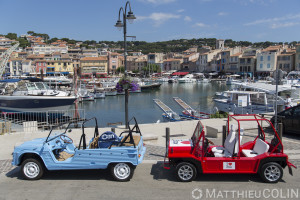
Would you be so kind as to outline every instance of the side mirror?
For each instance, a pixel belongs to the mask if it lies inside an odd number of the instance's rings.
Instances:
[[[72,132],[71,128],[70,130],[69,128],[68,133]]]

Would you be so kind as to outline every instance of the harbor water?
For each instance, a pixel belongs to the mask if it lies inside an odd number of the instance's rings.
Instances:
[[[174,111],[179,114],[182,110],[178,104],[173,99],[173,97],[179,97],[193,108],[198,111],[209,113],[213,112],[215,106],[212,98],[216,92],[228,90],[230,86],[228,86],[223,82],[213,82],[209,83],[163,83],[159,89],[144,91],[140,93],[129,93],[129,100],[128,108],[129,112],[129,119],[136,116],[138,123],[150,123],[163,122],[162,114],[163,112],[153,101],[153,99],[159,99],[172,109]],[[106,127],[108,123],[113,123],[122,122],[124,125],[125,117],[125,99],[124,95],[119,95],[115,96],[108,96],[104,99],[98,99],[94,101],[90,101],[79,103],[79,109],[84,109],[86,118],[96,117],[101,127]]]

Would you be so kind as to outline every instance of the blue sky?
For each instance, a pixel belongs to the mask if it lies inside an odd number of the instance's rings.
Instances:
[[[241,40],[245,40],[253,42],[265,41],[282,42],[300,41],[300,0],[130,0],[132,10],[138,19],[132,24],[128,24],[128,35],[133,35],[137,37],[137,40],[150,42],[159,41],[165,41],[174,39],[213,38]],[[114,26],[118,17],[118,12],[120,7],[125,6],[126,0],[25,0],[0,0],[0,34],[6,34],[12,32],[23,34],[30,30],[40,33],[48,33],[50,37],[56,37],[60,38],[65,37],[78,40],[105,40],[114,41],[123,40],[122,36],[122,32],[117,30]]]

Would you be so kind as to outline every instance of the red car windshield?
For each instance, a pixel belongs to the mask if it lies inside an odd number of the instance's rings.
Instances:
[[[199,121],[195,129],[192,138],[191,136],[192,143],[193,141],[193,145],[194,147],[199,140],[199,136],[200,137],[204,127],[203,126],[201,122]]]

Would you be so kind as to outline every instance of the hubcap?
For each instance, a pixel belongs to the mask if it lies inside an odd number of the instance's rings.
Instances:
[[[130,168],[127,164],[123,163],[118,163],[114,168],[114,172],[115,176],[119,179],[126,179],[130,174]]]
[[[27,163],[26,163],[23,169],[24,173],[26,176],[26,177],[30,178],[34,178],[38,176],[40,172],[40,169],[38,165],[34,162],[29,162]]]
[[[265,169],[264,174],[267,180],[271,181],[272,182],[277,181],[280,177],[281,173],[279,168],[278,167],[274,165],[271,165],[269,166]]]
[[[178,174],[181,179],[187,181],[185,180],[190,180],[193,176],[193,169],[188,165],[184,165],[180,167],[178,171]]]

